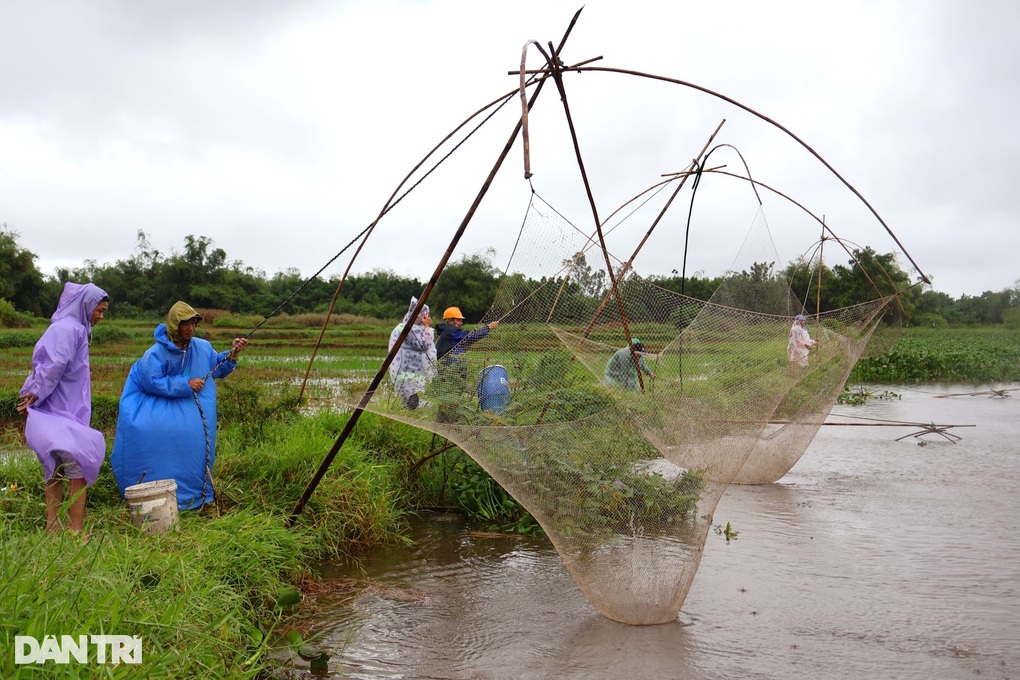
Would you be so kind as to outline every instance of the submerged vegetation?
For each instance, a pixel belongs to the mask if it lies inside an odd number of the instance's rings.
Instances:
[[[865,386],[861,385],[853,388],[845,387],[837,399],[836,403],[842,405],[864,405],[869,399],[890,400],[894,399],[898,400],[901,399],[901,395],[890,390],[884,390],[877,392]]]

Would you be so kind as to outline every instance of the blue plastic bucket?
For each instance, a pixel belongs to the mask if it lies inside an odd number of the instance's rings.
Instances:
[[[509,378],[506,369],[501,365],[491,365],[483,369],[478,376],[477,391],[480,407],[483,411],[494,413],[502,413],[509,404],[511,395]]]

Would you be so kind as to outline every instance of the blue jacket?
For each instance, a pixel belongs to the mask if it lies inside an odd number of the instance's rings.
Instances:
[[[448,362],[463,358],[462,356],[469,345],[487,336],[491,329],[486,325],[472,331],[468,331],[450,324],[442,323],[435,328],[440,333],[436,344],[437,358],[442,361],[447,354],[452,355],[445,359]]]

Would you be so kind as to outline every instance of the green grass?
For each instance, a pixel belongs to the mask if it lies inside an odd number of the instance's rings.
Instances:
[[[284,612],[275,606],[277,598],[304,574],[308,551],[316,549],[313,535],[304,528],[285,529],[278,516],[239,507],[222,516],[182,514],[176,527],[163,534],[144,535],[132,522],[117,494],[108,465],[89,494],[86,521],[87,541],[77,534],[45,534],[40,469],[34,455],[26,451],[7,451],[0,462],[0,581],[0,676],[5,678],[38,677],[254,677],[265,665],[264,658]],[[27,635],[38,638],[53,635],[134,635],[142,637],[143,666],[113,666],[94,664],[14,666],[14,636]]]
[[[71,677],[176,677],[233,678],[255,677],[270,665],[271,645],[298,622],[275,605],[282,594],[302,584],[311,563],[323,558],[354,558],[372,546],[405,540],[406,518],[412,507],[407,461],[425,456],[430,438],[401,424],[359,429],[342,449],[292,528],[285,528],[292,509],[333,442],[345,418],[329,413],[301,417],[284,411],[255,443],[244,444],[249,437],[240,422],[222,429],[214,481],[223,511],[183,512],[176,527],[164,534],[145,535],[134,525],[118,492],[107,460],[89,491],[84,530],[92,536],[86,543],[77,536],[44,534],[45,515],[40,468],[35,456],[24,447],[0,452],[0,631],[0,677],[37,677],[37,670],[13,666],[14,635],[87,634],[140,635],[143,639],[144,666],[114,669],[98,665],[76,666]],[[64,676],[48,664],[43,673]]]

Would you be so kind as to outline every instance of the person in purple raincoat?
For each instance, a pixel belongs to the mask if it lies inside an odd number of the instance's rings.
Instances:
[[[61,526],[57,515],[64,499],[64,480],[67,479],[69,530],[80,533],[82,527],[87,487],[94,483],[106,452],[105,438],[101,432],[91,428],[91,392],[89,348],[92,327],[103,319],[109,303],[107,293],[92,283],[81,284],[66,282],[50,324],[33,349],[32,368],[19,393],[18,411],[28,413],[25,434],[28,445],[35,452],[43,467],[47,516],[46,531],[57,531]]]

